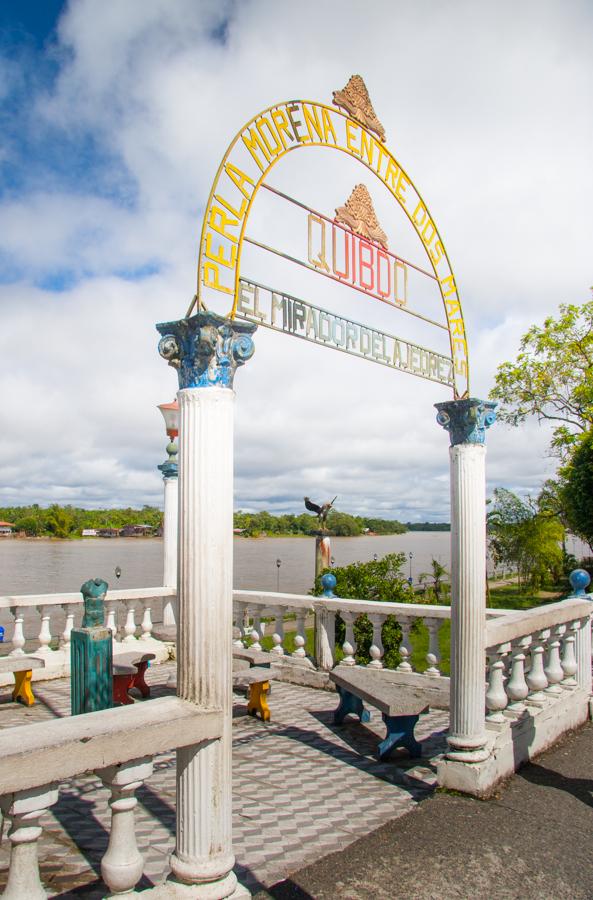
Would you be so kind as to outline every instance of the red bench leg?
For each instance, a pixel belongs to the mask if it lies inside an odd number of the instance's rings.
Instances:
[[[133,686],[139,689],[141,695],[145,698],[150,696],[150,688],[145,679],[145,673],[148,667],[148,661],[143,661],[137,665],[137,672],[133,677]]]
[[[122,674],[124,675],[113,675],[113,698],[115,703],[119,703],[125,705],[133,704],[134,702],[133,698],[128,695],[128,691],[133,687],[135,675]]]

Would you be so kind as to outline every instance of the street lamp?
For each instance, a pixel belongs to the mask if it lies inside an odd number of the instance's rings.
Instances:
[[[178,501],[178,468],[177,459],[178,447],[175,441],[179,432],[179,407],[176,399],[171,402],[157,405],[164,419],[166,433],[170,439],[166,449],[169,458],[158,466],[163,476],[164,490],[164,507],[162,531],[163,535],[163,583],[165,587],[177,587]],[[167,598],[163,606],[163,625],[171,629],[175,624],[175,612],[172,598]]]
[[[172,442],[177,438],[179,431],[179,408],[177,400],[167,403],[159,404],[158,407],[162,414],[165,422],[166,432]],[[169,455],[172,455],[168,448]]]
[[[276,560],[277,572],[277,592],[279,592],[280,567],[282,563],[281,559],[277,558]]]
[[[413,552],[409,551],[409,575],[408,582],[411,587],[413,583],[412,572],[412,566]]]
[[[378,560],[378,554],[374,553],[376,554],[373,554],[373,558],[374,562],[377,562]]]
[[[330,566],[333,567],[335,563],[335,558],[332,556],[331,555],[330,562]]]

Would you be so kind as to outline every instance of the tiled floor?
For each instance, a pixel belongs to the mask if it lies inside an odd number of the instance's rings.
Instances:
[[[245,715],[245,700],[237,695],[233,733],[233,830],[237,876],[250,889],[274,883],[298,868],[334,850],[340,849],[383,823],[406,812],[431,791],[435,782],[434,757],[443,751],[448,713],[434,712],[421,719],[415,733],[423,743],[423,760],[411,762],[404,751],[385,764],[374,759],[378,735],[385,732],[378,712],[374,709],[369,726],[353,722],[337,728],[332,725],[332,712],[337,704],[336,694],[275,682],[270,700],[272,720],[268,725]],[[44,829],[40,845],[41,875],[50,897],[101,897],[106,892],[100,880],[100,861],[107,845],[109,830],[108,792],[97,778],[86,775],[61,784],[59,802],[42,817]],[[144,878],[139,887],[161,882],[168,870],[167,859],[174,846],[175,820],[175,755],[167,754],[156,757],[154,775],[137,791],[136,828],[138,843],[145,860]],[[0,690],[0,728],[69,714],[69,680],[61,679],[35,685],[36,705],[29,710],[11,702],[9,689]],[[153,696],[164,696],[171,663],[148,670]],[[0,851],[0,886],[6,881],[9,842],[4,838]]]

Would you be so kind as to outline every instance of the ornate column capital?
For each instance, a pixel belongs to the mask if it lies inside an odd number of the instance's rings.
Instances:
[[[443,428],[449,432],[451,446],[467,443],[472,444],[484,444],[486,431],[496,420],[496,402],[482,400],[474,398],[442,402],[434,405],[437,410],[437,421]]]
[[[178,478],[178,447],[172,440],[167,446],[168,459],[157,467],[162,473],[164,479],[173,478]]]
[[[177,369],[180,389],[217,386],[232,389],[235,370],[250,359],[255,350],[252,335],[257,327],[254,323],[232,320],[208,311],[201,311],[194,316],[176,321],[157,324],[156,328],[162,336],[158,346],[160,355],[172,366]]]

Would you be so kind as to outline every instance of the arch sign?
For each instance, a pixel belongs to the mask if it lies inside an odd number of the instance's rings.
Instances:
[[[204,217],[199,250],[198,288],[187,315],[196,307],[206,309],[215,298],[225,298],[229,317],[235,316],[450,386],[456,399],[469,396],[468,352],[462,309],[452,268],[437,226],[417,188],[385,144],[385,132],[374,111],[362,77],[354,75],[343,90],[333,92],[333,106],[307,101],[288,101],[268,108],[250,120],[233,139],[221,163],[212,187]],[[368,188],[358,183],[333,218],[309,207],[266,183],[267,176],[276,164],[291,151],[323,146],[346,154],[381,181],[405,215],[420,243],[426,262],[419,266],[388,250],[388,239],[377,218]],[[247,243],[276,254],[394,308],[398,316],[409,314],[430,327],[448,331],[450,356],[332,313],[311,303],[247,278],[241,271],[242,250]],[[246,230],[250,214],[260,187],[307,213],[306,250],[300,259],[250,237]],[[410,285],[410,276],[431,281],[436,302],[434,311],[421,308]]]

